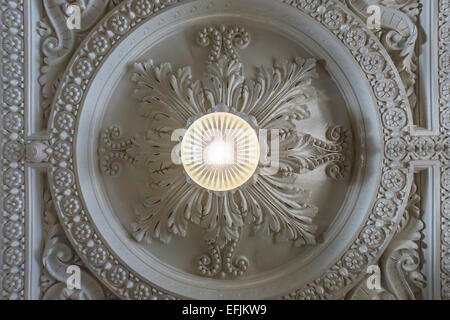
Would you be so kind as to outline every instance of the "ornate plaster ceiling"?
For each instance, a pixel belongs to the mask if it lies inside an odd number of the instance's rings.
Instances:
[[[448,1],[440,0],[438,5],[420,5],[420,1],[230,0],[176,0],[82,1],[45,0],[33,5],[17,0],[3,3],[3,135],[3,201],[1,277],[3,298],[174,299],[265,299],[269,298],[320,299],[376,299],[448,298],[448,161],[449,157],[448,130]],[[239,164],[221,173],[207,163],[188,167],[188,139],[200,122],[203,127],[239,127],[242,131],[232,137]],[[82,290],[66,289],[66,268],[72,264],[83,267]],[[81,5],[81,30],[68,30],[64,17],[69,4]],[[381,267],[383,286],[374,291],[367,288],[368,268]],[[366,8],[373,3],[381,9],[380,30],[369,29]],[[438,35],[427,43],[421,33]],[[24,283],[26,273],[33,280]]]

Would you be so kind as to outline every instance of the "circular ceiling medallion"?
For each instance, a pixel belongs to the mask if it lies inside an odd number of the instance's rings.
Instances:
[[[255,130],[242,118],[233,114],[225,112],[216,112],[203,116],[192,123],[189,127],[184,135],[181,145],[181,160],[184,168],[191,179],[200,186],[209,190],[218,191],[225,191],[234,189],[242,185],[251,177],[257,168],[259,160],[259,143]]]
[[[49,180],[59,217],[69,239],[87,266],[112,292],[124,299],[180,298],[211,299],[315,298],[324,299],[340,297],[365,274],[367,267],[380,256],[396,229],[411,185],[410,169],[399,166],[394,152],[384,153],[385,145],[392,149],[410,124],[411,114],[405,90],[392,62],[374,34],[352,13],[338,1],[302,1],[242,0],[218,1],[128,0],[117,6],[88,35],[66,69],[52,107],[49,125],[52,135]],[[181,149],[182,164],[174,161],[172,155]],[[194,138],[199,129],[203,140],[199,143]],[[229,136],[227,128],[243,130]],[[200,160],[191,166],[190,159]]]

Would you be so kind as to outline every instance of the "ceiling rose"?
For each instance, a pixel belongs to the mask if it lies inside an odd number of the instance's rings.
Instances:
[[[0,300],[135,299],[324,299],[361,300],[450,299],[450,167],[450,99],[449,0],[35,0],[1,0],[2,97],[0,102],[2,218],[0,222]],[[237,125],[253,128],[244,133]]]
[[[146,169],[149,175],[139,186],[141,199],[134,209],[135,218],[130,227],[133,238],[139,242],[150,242],[158,240],[168,245],[174,236],[185,237],[190,233],[189,224],[195,224],[204,229],[203,239],[209,251],[194,259],[198,274],[209,277],[228,278],[245,275],[251,262],[246,256],[234,256],[240,242],[249,227],[253,232],[272,237],[275,242],[290,242],[297,247],[316,244],[317,226],[313,220],[320,209],[311,202],[311,192],[296,182],[299,175],[322,169],[329,179],[340,180],[349,170],[351,132],[345,127],[328,123],[322,139],[298,129],[297,122],[309,122],[317,95],[313,82],[318,76],[315,59],[298,57],[276,61],[269,69],[263,66],[258,70],[256,79],[246,78],[237,50],[246,48],[250,41],[250,34],[244,27],[233,25],[222,25],[217,27],[209,26],[197,31],[197,41],[200,46],[208,46],[214,43],[203,68],[205,76],[199,80],[194,80],[191,67],[173,68],[170,62],[155,63],[153,59],[134,62],[131,77],[135,87],[133,97],[139,106],[139,112],[148,122],[148,128],[136,133],[129,139],[123,139],[121,126],[114,125],[104,129],[99,142],[99,167],[105,176],[119,176],[123,159],[135,169]],[[259,140],[254,128],[258,128]]]
[[[258,166],[259,158],[259,145],[256,133],[249,123],[239,116],[226,112],[216,112],[205,115],[194,121],[185,134],[181,144],[181,160],[186,172],[193,181],[199,185],[207,189],[217,191],[225,191],[237,188],[246,182],[253,174]]]
[[[410,125],[410,111],[405,91],[391,61],[375,36],[339,2],[317,1],[313,6],[299,2],[259,0],[232,1],[211,1],[215,6],[203,6],[202,1],[158,2],[153,9],[138,1],[126,1],[107,16],[85,40],[74,56],[61,79],[51,112],[49,126],[52,131],[49,180],[61,224],[86,266],[113,292],[122,298],[143,299],[158,297],[223,298],[312,297],[322,299],[338,297],[361,277],[366,267],[379,257],[398,225],[411,183],[411,169],[397,166],[399,155],[387,156],[377,151],[396,137],[396,143]],[[261,160],[249,181],[234,189],[218,193],[194,183],[183,165],[171,161],[171,154],[183,141],[171,140],[174,130],[190,128],[192,120],[215,113],[218,105],[226,105],[225,111],[237,116],[251,117],[257,129],[278,130],[279,145],[275,148],[259,139]],[[212,165],[232,163],[236,155],[221,158],[205,155],[205,161]],[[272,165],[263,161],[273,150],[278,151],[276,171],[266,174]],[[206,149],[233,150],[222,137]],[[370,69],[372,56],[381,61]],[[118,21],[125,21],[118,29]]]

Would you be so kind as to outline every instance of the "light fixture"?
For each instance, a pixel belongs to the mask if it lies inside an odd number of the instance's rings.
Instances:
[[[246,182],[254,173],[258,165],[260,153],[258,139],[255,130],[242,118],[229,112],[214,112],[201,117],[191,124],[184,135],[181,145],[181,160],[186,172],[193,181],[204,188],[215,191],[225,191],[237,188]]]

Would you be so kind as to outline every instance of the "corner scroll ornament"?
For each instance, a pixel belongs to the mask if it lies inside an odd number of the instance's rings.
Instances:
[[[44,114],[44,119],[47,119],[51,103],[57,89],[64,70],[78,45],[101,18],[105,15],[107,11],[119,4],[122,0],[40,0],[46,13],[46,17],[39,21],[37,27],[37,32],[42,37],[41,48],[43,58],[41,71],[39,79],[41,86],[42,103],[41,104]],[[67,25],[71,5],[75,5],[80,8],[80,29],[75,29],[71,30]],[[86,72],[90,71],[85,69]]]
[[[380,10],[380,29],[374,31],[390,55],[399,72],[406,89],[410,104],[414,108],[417,104],[416,88],[417,68],[417,62],[416,47],[419,34],[417,24],[421,10],[421,5],[418,0],[340,0],[366,22],[369,16],[367,10],[372,6],[377,6]],[[374,56],[372,63],[374,65],[378,62]]]
[[[249,44],[249,34],[244,28],[237,26],[230,27],[222,26],[218,28],[206,27],[198,33],[198,44],[212,47],[206,66],[205,80],[193,80],[190,66],[174,70],[170,63],[155,64],[152,60],[134,65],[132,79],[136,86],[134,97],[140,101],[139,114],[148,120],[149,126],[146,131],[137,133],[129,139],[123,139],[120,126],[112,126],[103,131],[100,138],[99,167],[106,176],[117,176],[123,163],[138,168],[145,168],[149,174],[148,180],[144,181],[139,189],[142,195],[142,202],[136,209],[137,216],[132,228],[132,234],[137,241],[150,241],[155,238],[167,244],[173,235],[186,237],[189,223],[197,224],[205,230],[204,238],[209,251],[197,259],[198,272],[205,276],[214,277],[241,276],[248,270],[249,261],[245,256],[233,257],[240,241],[243,228],[250,226],[257,232],[272,236],[275,241],[288,241],[298,246],[315,244],[317,226],[312,222],[318,211],[317,207],[310,203],[310,192],[295,183],[297,175],[324,167],[327,175],[334,179],[342,178],[349,168],[350,132],[343,127],[333,126],[326,133],[326,141],[297,130],[296,123],[310,119],[311,114],[309,106],[317,97],[311,81],[317,77],[314,59],[296,58],[275,63],[272,68],[260,67],[255,80],[245,78],[236,48],[243,48]],[[256,129],[266,129],[279,136],[279,144],[276,148],[260,137],[261,160],[257,170],[247,183],[233,190],[222,192],[214,192],[201,187],[188,178],[182,166],[172,160],[180,148],[181,139],[172,138],[178,128],[186,128],[198,117],[219,110],[233,113],[245,119]],[[273,172],[269,158],[275,153],[279,153],[279,164]]]
[[[45,187],[44,196],[45,203],[43,215],[44,219],[43,230],[45,234],[44,247],[42,258],[43,268],[40,278],[41,298],[44,300],[105,300],[109,292],[103,288],[99,281],[87,270],[83,267],[80,268],[81,272],[80,277],[80,289],[68,287],[67,282],[69,275],[67,272],[69,266],[82,266],[82,262],[74,251],[66,237],[58,221],[52,198],[49,190]],[[72,228],[77,236],[82,237],[88,237],[93,231],[83,222],[77,222]]]
[[[417,185],[413,184],[409,197],[408,203],[396,232],[391,242],[379,260],[380,275],[382,287],[375,289],[371,289],[367,287],[368,275],[346,295],[346,299],[359,300],[418,300],[423,299],[423,290],[426,286],[426,279],[421,270],[424,262],[422,253],[423,245],[423,231],[425,226],[423,220],[423,213],[420,207],[420,203],[421,199],[418,193]]]

